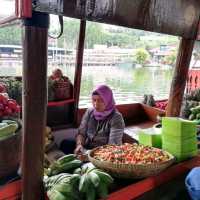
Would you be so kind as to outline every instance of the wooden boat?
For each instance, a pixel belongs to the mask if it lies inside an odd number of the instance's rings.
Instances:
[[[160,0],[148,1],[138,0],[114,1],[112,0],[98,1],[89,0],[85,1],[76,0],[78,1],[37,0],[33,2],[29,0],[16,0],[16,11],[17,17],[23,17],[24,26],[23,45],[23,148],[22,161],[23,175],[22,180],[13,183],[0,189],[0,199],[18,199],[22,191],[22,199],[27,200],[43,199],[43,186],[42,182],[43,172],[43,132],[46,122],[46,117],[47,111],[46,106],[47,92],[46,94],[47,60],[47,38],[49,18],[48,13],[76,18],[80,19],[80,29],[77,52],[73,99],[69,102],[65,102],[73,111],[73,119],[70,114],[70,124],[76,125],[80,122],[80,118],[84,111],[78,108],[79,97],[85,34],[86,20],[88,20],[134,28],[179,36],[181,39],[172,83],[169,96],[168,106],[166,112],[166,116],[179,116],[183,96],[192,52],[195,40],[200,38],[198,34],[199,28],[199,18],[200,2],[193,0]],[[200,164],[200,157],[198,156],[193,159],[173,166],[155,177],[151,177],[138,182],[127,185],[113,193],[107,198],[113,200],[122,198],[125,200],[132,199],[148,195],[147,191],[152,191],[162,184],[167,183],[176,177],[185,173],[190,169]],[[155,117],[161,111],[152,109],[140,104],[118,105],[118,107],[124,117],[127,126],[133,126],[148,127],[155,123]],[[3,20],[2,24],[17,18],[12,16]]]

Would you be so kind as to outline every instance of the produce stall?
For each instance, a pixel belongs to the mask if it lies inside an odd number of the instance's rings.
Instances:
[[[179,116],[191,57],[194,43],[197,38],[197,34],[199,21],[199,15],[200,3],[194,0],[189,1],[185,0],[177,0],[176,2],[168,0],[157,0],[146,3],[140,0],[136,1],[128,0],[124,2],[107,0],[103,3],[95,1],[56,1],[37,0],[33,2],[31,15],[26,15],[24,20],[23,51],[23,119],[22,129],[23,133],[22,168],[22,180],[19,182],[10,183],[12,188],[22,199],[27,200],[44,199],[44,187],[43,183],[44,165],[44,144],[43,140],[44,136],[44,130],[46,125],[47,79],[47,41],[49,18],[48,13],[78,18],[81,19],[79,39],[77,54],[75,79],[74,88],[74,111],[73,122],[77,122],[79,117],[78,112],[78,106],[81,78],[84,43],[86,20],[101,22],[145,30],[176,35],[182,37],[180,43],[178,55],[166,111],[166,116],[171,117],[175,117]],[[199,165],[199,156],[194,157],[196,158],[175,165],[157,175],[129,185],[110,194],[108,198],[112,200],[122,198],[127,200],[136,198],[153,189],[165,182],[171,181],[179,175],[183,174],[192,168]],[[17,198],[10,189],[5,186],[0,191],[0,199],[8,198],[13,199]],[[129,108],[124,110],[128,116],[132,115],[132,110]],[[104,177],[111,182],[112,178],[107,173]],[[73,175],[72,179],[76,182],[78,176]],[[84,191],[83,182],[79,189]],[[15,4],[18,5],[31,5],[30,0],[28,4]],[[80,161],[75,161],[76,165],[80,165]],[[97,169],[93,169],[100,173],[105,173]],[[22,11],[27,9],[22,6]],[[188,13],[193,13],[192,18]],[[91,193],[88,197],[93,197]],[[59,185],[57,188],[62,189]],[[74,166],[70,164],[66,166]],[[28,7],[29,12],[31,7]],[[56,194],[52,193],[50,196]],[[20,182],[22,187],[20,188]]]

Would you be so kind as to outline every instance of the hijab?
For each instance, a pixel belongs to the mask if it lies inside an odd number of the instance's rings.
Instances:
[[[99,85],[92,93],[92,95],[98,94],[103,100],[103,101],[105,105],[105,110],[102,112],[97,111],[94,107],[94,109],[93,114],[96,120],[103,120],[107,118],[107,116],[109,116],[115,109],[115,103],[112,90],[107,86],[105,85]]]

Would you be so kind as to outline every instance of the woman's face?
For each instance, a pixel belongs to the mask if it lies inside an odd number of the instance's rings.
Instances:
[[[99,112],[103,112],[104,111],[106,107],[104,102],[102,98],[98,95],[93,95],[92,98],[92,103],[94,108]]]

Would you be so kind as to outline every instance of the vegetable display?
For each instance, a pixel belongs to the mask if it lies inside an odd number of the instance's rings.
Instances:
[[[70,170],[72,170],[81,166],[82,162],[79,160],[75,158],[77,157],[73,154],[68,154],[70,155],[66,155],[60,158],[56,161],[48,168],[47,173],[48,176],[51,176],[59,174],[59,173],[70,172]]]
[[[189,120],[191,120],[195,121],[199,126],[200,122],[200,106],[195,106],[197,107],[194,107],[190,109],[191,113],[189,116]]]
[[[18,123],[16,121],[10,120],[2,120],[2,122],[0,124],[0,140],[4,139],[14,134],[18,128]]]
[[[16,101],[12,99],[9,99],[8,96],[4,95],[5,94],[0,94],[0,117],[7,116],[13,116],[20,112],[20,108]]]
[[[94,151],[93,157],[98,160],[103,161],[111,162],[113,163],[134,164],[147,164],[158,163],[162,162],[167,161],[171,158],[170,157],[166,152],[156,148],[142,145],[123,143],[125,144],[119,146],[115,145],[106,145],[99,148],[98,147],[96,151]]]
[[[60,173],[56,175],[48,176],[44,176],[44,184],[47,194],[48,198],[51,200],[94,200],[100,198],[106,198],[108,194],[108,190],[109,186],[113,181],[113,179],[110,175],[95,167],[90,162],[79,167],[74,170],[73,174],[65,173]],[[71,154],[62,157],[55,162],[63,166],[68,166],[69,168],[69,163],[73,162],[76,158],[75,154]]]

